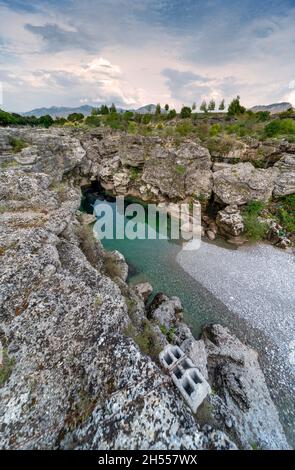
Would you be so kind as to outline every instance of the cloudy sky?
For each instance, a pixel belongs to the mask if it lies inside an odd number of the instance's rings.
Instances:
[[[42,106],[77,106],[84,104],[114,103],[119,106],[131,108],[150,103],[167,103],[178,108],[183,104],[199,103],[204,99],[228,100],[239,94],[244,105],[250,106],[286,100],[295,103],[295,0],[82,0],[0,0],[0,80],[3,90],[3,108],[12,111],[23,111]]]

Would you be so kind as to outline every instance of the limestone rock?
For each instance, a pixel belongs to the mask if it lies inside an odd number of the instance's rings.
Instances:
[[[148,314],[148,318],[156,322],[161,326],[165,326],[168,331],[174,326],[181,316],[182,312],[182,308],[181,303],[178,297],[171,297],[170,299],[162,293],[160,293],[155,296],[149,308]]]
[[[151,284],[147,282],[143,282],[145,283],[140,283],[135,285],[135,287],[134,287],[137,294],[146,302],[148,298],[151,294],[153,292],[153,288]]]
[[[205,348],[205,344],[203,340],[196,340],[193,338],[188,338],[181,343],[180,347],[183,351],[192,361],[201,372],[205,379],[208,380],[207,361],[207,353]]]
[[[213,173],[214,183],[213,191],[219,200],[228,205],[241,205],[253,200],[266,201],[271,197],[274,186],[274,180],[279,170],[271,168],[264,170],[266,169],[256,169],[250,162],[233,165],[231,168],[226,168]]]
[[[240,211],[237,205],[231,205],[218,212],[216,220],[219,230],[222,235],[235,237],[240,235],[244,229],[244,225],[242,216]]]
[[[272,401],[262,372],[260,368],[256,351],[243,344],[225,328],[220,325],[210,325],[204,329],[203,336],[208,359],[209,383],[224,401],[230,412],[237,420],[235,431],[244,449],[251,443],[255,443],[261,449],[287,449],[288,445],[279,419],[278,413]]]
[[[295,155],[289,154],[285,154],[275,165],[279,172],[275,180],[274,193],[273,191],[274,196],[284,196],[295,193]]]

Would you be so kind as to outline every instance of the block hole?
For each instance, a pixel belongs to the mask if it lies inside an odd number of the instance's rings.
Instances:
[[[197,373],[194,370],[191,374],[190,372],[190,376],[196,385],[197,384],[202,383],[202,381],[199,377]]]
[[[169,365],[171,365],[173,361],[172,356],[171,358],[170,354],[166,353],[164,356],[164,358],[165,362]]]
[[[174,374],[177,378],[178,379],[180,379],[182,376],[183,375],[181,370],[177,367],[176,367],[173,372]]]
[[[178,359],[180,359],[181,355],[177,348],[174,348],[173,351],[174,356]]]
[[[189,396],[193,393],[194,390],[192,386],[188,380],[185,380],[183,384],[184,389]]]
[[[190,368],[191,368],[191,367],[187,361],[185,360],[181,362],[182,367],[186,370]]]

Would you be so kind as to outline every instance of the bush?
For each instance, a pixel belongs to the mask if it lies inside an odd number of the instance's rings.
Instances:
[[[210,129],[210,136],[213,137],[217,135],[222,131],[222,127],[221,125],[217,123],[218,124],[213,124]]]
[[[176,165],[176,172],[180,175],[184,175],[186,172],[186,168],[182,165]]]
[[[245,229],[245,233],[248,238],[253,241],[258,241],[263,239],[266,237],[268,230],[268,225],[265,223],[259,221],[258,218],[261,212],[264,208],[265,204],[259,201],[251,201],[244,207],[243,212],[243,217]]]
[[[264,132],[267,137],[275,137],[281,135],[286,135],[290,134],[291,135],[295,134],[295,123],[292,119],[288,118],[290,119],[282,119],[284,120],[277,119],[271,122],[265,126]]]
[[[191,123],[189,122],[185,122],[183,123],[179,123],[176,127],[176,131],[179,135],[183,136],[187,136],[188,135],[192,132],[193,128]]]
[[[11,137],[9,141],[11,146],[12,146],[13,152],[13,153],[17,153],[22,152],[20,151],[28,146],[28,145],[25,141],[12,137]]]
[[[280,221],[280,222],[287,231],[291,233],[295,233],[295,194],[291,194],[280,199],[278,205],[278,214]]]
[[[190,107],[184,106],[181,110],[180,115],[182,119],[187,118],[189,118],[191,116],[191,112],[192,112]]]
[[[176,118],[177,114],[175,109],[172,109],[172,111],[171,109],[167,115],[167,119],[170,120]]]
[[[94,127],[99,127],[101,124],[101,120],[99,116],[95,115],[91,115],[86,118],[85,123],[87,126]]]

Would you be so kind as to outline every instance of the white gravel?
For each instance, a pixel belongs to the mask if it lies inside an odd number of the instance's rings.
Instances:
[[[236,250],[232,250],[202,241],[199,251],[181,251],[176,258],[181,267],[227,306],[234,316],[229,320],[225,320],[229,327],[241,318],[253,331],[251,343],[253,347],[259,351],[264,372],[273,396],[278,405],[291,434],[295,427],[295,407],[294,403],[295,389],[295,365],[290,360],[295,338],[295,257],[291,254],[266,244],[240,247]],[[295,443],[295,431],[291,439]]]

